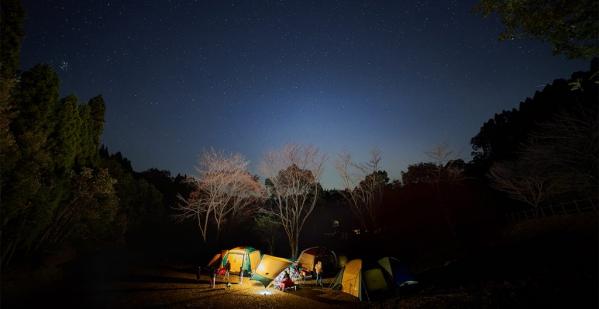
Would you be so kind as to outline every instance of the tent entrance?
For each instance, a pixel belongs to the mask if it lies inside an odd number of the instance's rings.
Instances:
[[[239,273],[244,263],[245,254],[243,253],[239,253],[229,252],[228,257],[227,255],[227,260],[230,264],[231,265],[230,270],[231,273]]]

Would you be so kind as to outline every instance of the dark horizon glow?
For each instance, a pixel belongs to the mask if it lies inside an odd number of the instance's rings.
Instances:
[[[447,143],[467,161],[470,157],[470,139],[493,114],[512,108],[551,81],[588,68],[588,62],[553,55],[548,44],[522,40],[499,42],[496,38],[502,27],[495,18],[483,18],[471,11],[476,1],[353,2],[349,1],[250,2],[246,1],[42,1],[24,0],[27,18],[21,65],[24,70],[40,62],[52,64],[60,74],[62,95],[75,94],[84,102],[98,93],[104,96],[107,106],[103,141],[111,152],[120,151],[131,160],[136,171],[153,167],[193,175],[198,153],[210,147],[243,154],[251,160],[255,169],[263,153],[289,143],[313,144],[330,156],[322,183],[326,188],[340,184],[331,162],[340,151],[347,151],[358,159],[366,159],[371,148],[377,147],[383,151],[383,165],[392,179],[398,178],[407,165],[428,160],[424,153],[438,144]]]

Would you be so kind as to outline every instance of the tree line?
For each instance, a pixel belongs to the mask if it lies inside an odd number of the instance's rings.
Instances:
[[[1,251],[2,265],[8,265],[15,257],[22,258],[40,256],[59,249],[66,245],[89,247],[104,243],[122,243],[163,216],[166,208],[162,193],[144,177],[152,180],[152,170],[141,174],[134,172],[129,161],[119,153],[109,154],[108,150],[99,144],[104,125],[105,103],[100,94],[84,102],[72,95],[60,98],[60,81],[54,69],[47,64],[39,64],[23,72],[19,71],[19,52],[24,33],[23,28],[24,12],[19,0],[2,0],[0,37],[2,41],[0,74],[0,185]],[[184,192],[184,183],[178,191]]]

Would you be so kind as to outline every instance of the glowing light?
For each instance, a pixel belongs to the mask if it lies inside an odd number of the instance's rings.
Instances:
[[[269,291],[265,289],[264,291],[261,291],[257,294],[264,295],[269,295],[273,294]]]
[[[400,286],[400,287],[404,286],[408,286],[417,284],[420,282],[416,281],[407,281],[403,282]]]

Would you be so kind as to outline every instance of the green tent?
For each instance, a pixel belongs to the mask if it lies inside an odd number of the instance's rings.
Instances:
[[[392,279],[384,268],[377,263],[369,262],[364,263],[362,259],[355,259],[348,262],[341,270],[330,287],[337,288],[343,292],[354,296],[361,300],[369,300],[393,291],[394,287]]]
[[[232,249],[223,251],[222,256],[221,267],[224,267],[228,261],[231,265],[230,269],[231,273],[241,273],[242,271],[246,274],[250,274],[254,273],[261,259],[260,251],[252,247],[246,246],[248,247],[236,247]]]

